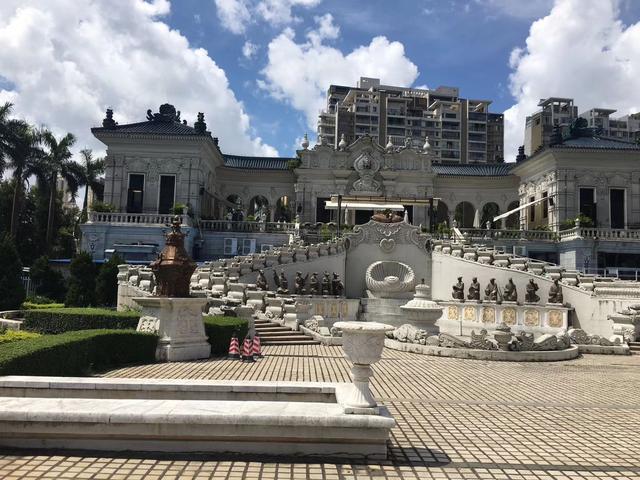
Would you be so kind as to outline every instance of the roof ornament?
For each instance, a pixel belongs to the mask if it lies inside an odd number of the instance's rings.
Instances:
[[[316,145],[318,146],[323,144],[324,143],[324,139],[322,135],[323,134],[318,134],[317,137]]]
[[[423,153],[428,154],[432,153],[431,152],[431,145],[429,141],[429,135],[425,136],[425,140],[422,150],[423,148]]]
[[[549,145],[558,145],[563,143],[563,135],[561,127],[558,125],[554,125],[553,128],[552,134],[549,141]]]
[[[102,124],[104,128],[108,128],[112,129],[116,127],[118,123],[114,121],[113,116],[113,110],[109,107],[106,111],[106,116],[103,120]]]
[[[180,112],[176,110],[174,106],[170,104],[164,104],[159,107],[159,113],[153,113],[149,108],[147,111],[147,121],[164,122],[171,122],[180,123]]]
[[[207,126],[204,120],[204,113],[200,111],[197,115],[197,120],[194,124],[194,128],[196,132],[197,133],[203,135],[207,133],[206,128],[208,127]]]
[[[412,148],[413,144],[412,143],[412,139],[410,136],[406,136],[408,137],[405,137],[404,146],[405,149],[409,149]]]
[[[389,137],[388,143],[387,143],[385,148],[388,153],[391,153],[393,150],[394,146],[390,138]]]
[[[518,147],[518,153],[516,157],[516,162],[520,162],[526,160],[527,157],[524,152],[524,145],[522,145]]]
[[[347,145],[347,144],[344,133],[342,133],[340,141],[338,145],[340,151],[344,151]]]
[[[304,135],[303,141],[302,139],[301,145],[304,150],[307,150],[309,146],[309,142],[308,137],[306,132]]]

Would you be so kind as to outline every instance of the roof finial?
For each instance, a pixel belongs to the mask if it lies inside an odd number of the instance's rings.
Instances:
[[[103,120],[102,124],[104,128],[114,128],[118,125],[117,124],[113,119],[113,111],[111,108],[107,108],[106,112],[106,116]]]
[[[344,151],[347,145],[344,132],[343,134],[342,132],[340,141],[338,145],[340,151]]]
[[[204,120],[204,114],[203,112],[199,112],[197,116],[197,120],[194,124],[194,128],[197,133],[202,135],[206,134],[206,130],[207,126]]]
[[[394,146],[391,140],[391,138],[389,138],[388,142],[385,147],[387,152],[391,152],[393,150]]]
[[[302,139],[301,145],[304,150],[307,150],[309,146],[309,142],[307,133],[305,133],[304,136],[303,141]]]
[[[425,138],[425,141],[423,147],[423,152],[426,154],[431,153],[431,145],[429,141],[429,137],[428,134]]]

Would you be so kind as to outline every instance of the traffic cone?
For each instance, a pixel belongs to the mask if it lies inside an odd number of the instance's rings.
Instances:
[[[255,362],[255,360],[253,356],[253,344],[252,340],[249,335],[247,335],[244,340],[243,346],[242,357],[243,362]]]
[[[235,332],[232,336],[230,343],[228,354],[228,358],[231,359],[239,359],[240,357],[240,353],[238,339],[236,334]]]
[[[258,358],[262,358],[261,347],[261,342],[259,337],[257,333],[254,335],[253,342],[253,356]]]

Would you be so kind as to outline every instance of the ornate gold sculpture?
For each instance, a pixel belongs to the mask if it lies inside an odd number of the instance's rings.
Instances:
[[[179,216],[175,216],[172,222],[171,231],[166,236],[166,243],[164,248],[157,259],[149,265],[155,276],[157,287],[157,295],[164,297],[189,297],[189,291],[190,279],[197,265],[191,259],[184,247],[184,237],[187,235],[181,232]]]

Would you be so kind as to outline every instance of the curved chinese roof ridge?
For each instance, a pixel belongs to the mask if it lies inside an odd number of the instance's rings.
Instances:
[[[91,129],[92,132],[113,132],[129,134],[146,134],[185,135],[202,136],[203,134],[199,133],[191,126],[176,122],[145,121],[131,124],[117,125],[113,128],[97,127]]]
[[[223,154],[224,162],[225,167],[245,169],[264,170],[288,170],[289,166],[289,161],[297,159],[290,157],[262,157],[246,156]]]
[[[586,136],[582,137],[572,138],[565,139],[561,144],[553,145],[550,148],[557,148],[596,149],[619,150],[640,150],[640,145],[630,142],[611,138],[590,136]]]
[[[488,177],[507,176],[511,174],[510,171],[513,166],[515,166],[515,163],[485,164],[438,164],[434,163],[432,166],[433,172],[440,176],[484,176]]]

